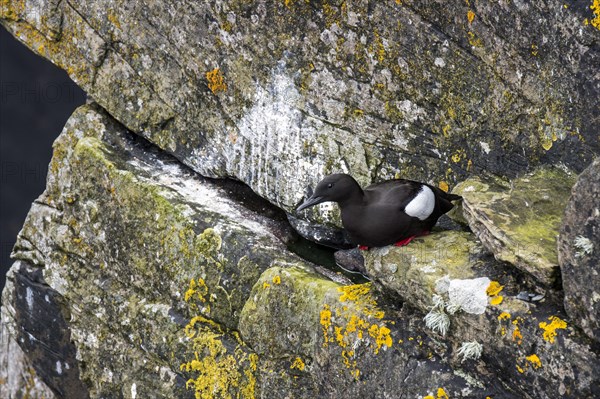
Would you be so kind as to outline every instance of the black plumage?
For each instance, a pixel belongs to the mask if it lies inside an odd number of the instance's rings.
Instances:
[[[427,234],[436,223],[439,217],[453,208],[452,201],[461,199],[459,195],[450,194],[428,184],[402,179],[390,180],[370,185],[363,190],[353,177],[346,174],[332,174],[324,178],[317,186],[310,198],[298,207],[298,211],[320,203],[330,201],[336,202],[340,205],[343,225],[348,232],[353,243],[362,247],[379,247],[392,244],[405,245],[416,236]]]

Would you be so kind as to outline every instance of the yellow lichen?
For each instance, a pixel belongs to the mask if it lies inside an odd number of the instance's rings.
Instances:
[[[438,388],[437,393],[437,399],[449,399],[449,398],[444,389],[442,388]]]
[[[503,299],[503,296],[499,295],[496,295],[490,299],[490,304],[496,306],[502,303]]]
[[[481,39],[476,36],[473,32],[469,31],[470,32],[467,32],[469,43],[474,47],[482,47],[483,45],[483,43]]]
[[[281,284],[281,277],[278,275],[277,275],[272,278],[272,282],[277,285]]]
[[[255,398],[256,378],[253,373],[256,372],[258,363],[258,354],[253,353],[248,356],[249,364],[249,368],[245,369],[244,373],[246,377],[246,383],[242,387],[240,392],[242,398],[246,398],[248,399]]]
[[[180,370],[193,375],[186,381],[186,388],[195,390],[195,399],[207,399],[217,397],[230,399],[234,397],[248,399],[255,399],[256,378],[254,374],[257,370],[258,356],[253,353],[248,354],[242,346],[241,340],[234,334],[239,344],[234,350],[224,344],[225,331],[218,323],[199,315],[192,318],[184,329],[185,336],[192,342],[193,359],[180,365]],[[190,287],[184,295],[186,302],[195,297],[204,297],[208,292],[202,279],[190,283]]]
[[[506,312],[502,312],[498,317],[498,320],[506,320],[511,318],[511,314]]]
[[[118,19],[117,14],[114,10],[109,10],[107,13],[107,18],[112,24],[114,26],[119,29],[121,29],[121,25]]]
[[[224,80],[224,78],[219,68],[216,68],[211,71],[205,73],[205,75],[208,82],[208,86],[211,91],[215,94],[219,92],[227,90],[227,86]]]
[[[326,346],[328,342],[333,342],[333,338],[328,336],[328,331],[331,324],[331,320],[332,314],[329,305],[325,304],[322,309],[320,313],[320,323],[323,329],[324,341],[323,345]]]
[[[600,0],[593,0],[592,4],[591,4],[590,8],[593,12],[595,17],[589,21],[590,24],[596,28],[600,30]]]
[[[551,322],[549,324],[546,322],[540,322],[539,327],[544,330],[543,337],[547,342],[554,343],[557,334],[556,330],[561,329],[566,329],[567,323],[556,316],[552,316],[548,318]]]
[[[532,354],[532,355],[526,357],[526,360],[530,362],[535,369],[542,367],[542,366],[541,362],[539,358],[536,354]]]
[[[442,127],[442,132],[444,137],[448,137],[449,135],[450,125],[447,124]]]
[[[517,342],[517,344],[521,345],[523,337],[518,326],[515,326],[512,336],[513,337],[513,341]]]
[[[339,287],[337,291],[343,292],[339,299],[340,302],[344,302],[348,301],[355,302],[360,299],[366,298],[370,292],[370,284],[358,284],[354,285],[351,285]]]
[[[516,367],[519,373],[524,373],[523,367],[522,369],[519,365],[516,365]]]
[[[470,25],[473,21],[475,17],[475,13],[471,10],[470,9],[467,13],[467,18]]]
[[[501,292],[504,287],[505,286],[500,285],[500,283],[496,281],[491,281],[489,285],[486,290],[486,294],[489,296],[494,296]]]
[[[501,285],[496,281],[492,281],[489,285],[486,290],[486,294],[491,297],[490,302],[490,304],[495,306],[501,304],[503,300],[503,296],[499,295],[498,295],[502,290],[505,287]]]
[[[193,279],[190,280],[189,287],[186,291],[184,295],[184,300],[189,303],[193,299],[203,303],[202,313],[209,315],[210,313],[210,305],[206,302],[208,302],[208,288],[205,282],[202,278],[198,278],[197,280]],[[195,311],[199,310],[197,304],[191,303],[190,306]]]
[[[422,398],[425,399],[449,399],[449,397],[443,388],[439,388],[438,387],[435,398],[433,395],[428,395]]]
[[[371,288],[371,283],[338,287],[341,294],[338,301],[343,305],[335,307],[335,324],[332,323],[332,309],[326,303],[320,313],[320,322],[323,329],[324,341],[324,347],[331,343],[336,343],[342,350],[342,362],[349,369],[351,374],[357,379],[360,374],[356,359],[353,358],[355,352],[349,349],[355,346],[360,340],[368,339],[374,354],[379,354],[380,350],[391,347],[393,343],[390,329],[383,323],[375,323],[374,320],[381,320],[384,316],[384,312],[377,307],[376,301],[370,292]]]
[[[514,329],[512,335],[512,337],[513,341],[520,345],[522,344],[523,337],[519,327],[519,323],[523,322],[523,319],[520,317],[516,317],[516,319],[512,321],[513,326],[514,324]]]
[[[531,48],[531,53],[533,56],[537,56],[538,52],[538,46],[534,43],[532,43]]]
[[[263,289],[266,289],[270,287],[270,284],[265,281],[264,283],[263,281]]]
[[[296,357],[293,363],[291,364],[290,369],[298,369],[296,370],[303,371],[305,368],[305,364],[300,357]]]
[[[438,185],[438,187],[443,191],[448,193],[449,187],[448,183],[444,181],[440,181]]]

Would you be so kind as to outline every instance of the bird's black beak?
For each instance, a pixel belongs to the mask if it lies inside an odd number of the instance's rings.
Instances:
[[[297,208],[298,212],[311,206],[313,206],[320,203],[326,201],[320,196],[312,196],[309,198]]]

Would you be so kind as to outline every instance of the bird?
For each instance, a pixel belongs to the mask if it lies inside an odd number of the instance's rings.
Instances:
[[[451,210],[454,205],[452,201],[461,200],[461,196],[449,193],[429,184],[403,179],[394,179],[372,184],[363,189],[352,176],[341,172],[324,177],[317,185],[313,193],[297,208],[297,212],[324,202],[336,202],[340,207],[343,227],[349,234],[351,243],[363,250],[390,245],[403,246],[408,244],[416,237],[428,234],[440,216]]]

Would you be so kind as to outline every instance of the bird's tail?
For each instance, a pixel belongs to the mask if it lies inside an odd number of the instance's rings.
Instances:
[[[447,201],[452,201],[461,200],[462,198],[462,196],[454,194],[449,193],[445,193],[445,199],[449,200]]]

